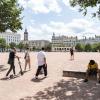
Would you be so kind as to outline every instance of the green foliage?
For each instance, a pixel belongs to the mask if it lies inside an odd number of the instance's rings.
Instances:
[[[3,52],[3,48],[4,50],[6,46],[6,42],[5,39],[1,38],[0,39],[0,47],[2,50]]]
[[[45,46],[45,50],[47,51],[51,51],[52,44],[51,46],[51,44],[47,44],[49,45]]]
[[[97,44],[93,44],[92,49],[93,47],[93,51],[98,51],[99,50],[100,52],[100,43],[95,43]]]
[[[86,44],[85,47],[85,51],[88,52],[92,51],[92,47],[91,44]]]
[[[83,12],[84,15],[88,14],[87,13],[88,8],[91,7],[92,9],[95,8],[93,9],[97,8],[97,10],[96,11],[92,13],[92,17],[96,17],[96,16],[100,18],[100,0],[70,0],[71,7],[72,5],[74,7],[78,5],[79,6],[80,6],[79,12]]]
[[[22,6],[21,8],[17,2],[19,0],[0,0],[0,32],[4,32],[8,29],[14,32],[18,31],[16,30],[22,29],[21,23],[22,25],[21,21],[22,17],[21,19],[20,15],[22,11]]]
[[[95,52],[100,51],[100,43],[90,44],[83,45],[83,44],[78,43],[75,47],[76,50],[80,52],[83,51],[88,52],[92,52],[90,51]]]
[[[6,45],[6,51],[9,51],[10,46],[7,44]]]
[[[16,47],[16,43],[12,42],[8,45],[10,45],[10,48],[12,48]]]
[[[32,49],[33,51],[37,49],[36,48],[34,45]]]
[[[24,45],[24,49],[25,49],[29,48],[29,44],[27,43],[25,44]]]
[[[79,43],[77,45],[76,43],[75,49],[80,52],[83,51],[83,45]]]
[[[24,45],[21,41],[17,46],[18,49],[19,47],[20,51],[21,52],[24,47]]]

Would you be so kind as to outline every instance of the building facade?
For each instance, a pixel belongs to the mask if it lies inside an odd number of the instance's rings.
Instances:
[[[55,51],[61,52],[59,51],[69,51],[71,47],[75,48],[76,45],[78,40],[77,35],[76,37],[72,37],[71,35],[71,37],[63,36],[55,36],[54,32],[52,38],[52,51],[56,52]]]
[[[23,41],[21,42],[25,45],[26,43],[30,49],[31,50],[33,50],[33,48],[38,49],[42,49],[40,48],[45,47],[49,45],[51,43],[49,41],[45,40],[30,40],[28,41]]]
[[[12,42],[17,43],[15,44],[19,44],[21,40],[21,38],[20,34],[14,33],[7,32],[3,33],[0,33],[0,38],[2,38],[6,40],[6,44],[8,44],[8,45]]]
[[[85,44],[91,44],[100,43],[100,36],[95,35],[95,37],[92,37],[86,38],[86,36],[82,39],[78,40],[78,43],[83,44],[87,45]]]
[[[47,40],[28,40],[28,33],[27,29],[25,29],[24,36],[24,40],[20,41],[25,45],[26,45],[31,49],[29,50],[33,50],[33,48],[38,49],[42,49],[40,48],[45,47],[49,45],[51,43]]]

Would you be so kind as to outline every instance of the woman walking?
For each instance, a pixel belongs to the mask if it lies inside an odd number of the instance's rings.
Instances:
[[[24,71],[26,71],[26,68],[28,64],[29,66],[29,71],[31,68],[30,61],[29,48],[27,48],[27,51],[26,49],[24,60],[25,58],[25,66]]]

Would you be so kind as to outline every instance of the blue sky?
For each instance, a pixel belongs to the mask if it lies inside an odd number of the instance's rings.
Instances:
[[[42,39],[47,40],[51,40],[51,39],[53,32],[58,36],[60,35],[73,36],[78,36],[80,39],[84,35],[88,37],[91,36],[91,37],[95,35],[99,35],[100,30],[99,26],[100,26],[98,18],[91,18],[91,16],[89,13],[88,15],[84,17],[85,16],[81,15],[83,14],[78,12],[78,7],[72,8],[69,3],[69,0],[19,0],[19,4],[24,7],[24,10],[21,16],[25,16],[24,17],[22,21],[23,25],[23,30],[18,31],[18,33],[20,33],[23,40],[23,34],[26,27],[29,33],[29,40],[37,40]],[[90,10],[90,14],[92,12],[91,8]]]

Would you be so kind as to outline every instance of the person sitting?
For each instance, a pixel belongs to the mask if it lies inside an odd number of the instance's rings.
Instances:
[[[84,81],[84,82],[88,82],[88,80],[89,76],[94,75],[96,76],[98,80],[98,83],[100,83],[100,70],[98,69],[98,65],[94,60],[90,60],[89,65],[88,63],[88,68],[86,72],[86,77]],[[97,77],[97,76],[98,76],[99,77]]]

